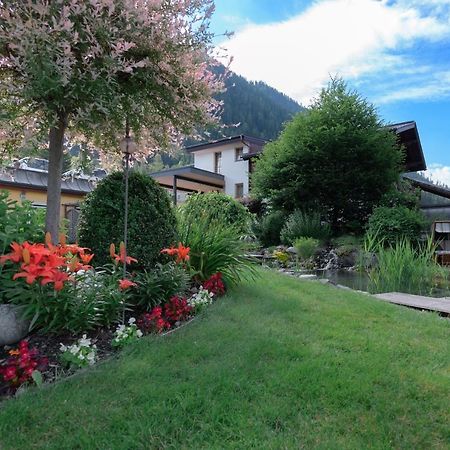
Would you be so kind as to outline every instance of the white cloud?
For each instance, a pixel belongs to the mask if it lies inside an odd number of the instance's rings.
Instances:
[[[446,166],[439,164],[432,164],[428,166],[428,170],[424,172],[425,176],[432,179],[433,181],[442,183],[450,187],[450,166]]]
[[[425,99],[429,100],[440,99],[450,95],[450,71],[434,72],[422,82],[414,84],[390,91],[386,94],[382,95],[376,99],[376,103],[387,103],[395,101],[408,99],[409,100],[420,100]]]
[[[419,39],[436,40],[450,35],[450,18],[436,15],[432,11],[445,9],[450,0],[414,0],[415,7],[408,6],[411,2],[400,0],[396,3],[372,0],[324,0],[315,2],[309,9],[287,21],[263,25],[249,25],[224,44],[230,55],[234,57],[233,70],[251,80],[262,80],[305,104],[329,79],[330,75],[338,74],[346,78],[357,78],[364,74],[396,69],[401,71],[405,64],[405,60],[396,50],[407,49]],[[414,70],[414,64],[408,63],[406,70]],[[427,8],[427,15],[421,8],[424,4]]]

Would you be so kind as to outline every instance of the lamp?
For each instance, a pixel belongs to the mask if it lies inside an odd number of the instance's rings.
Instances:
[[[135,142],[134,141],[129,135],[129,130],[127,130],[127,134],[120,142],[120,148],[122,152],[126,155],[130,155],[134,153],[135,152],[137,147]]]
[[[123,263],[123,278],[126,279],[126,275],[127,265],[126,261],[127,257],[128,229],[128,196],[129,184],[128,180],[129,176],[129,159],[133,152],[135,152],[137,147],[135,142],[130,136],[130,129],[128,119],[126,121],[125,136],[120,142],[120,148],[124,156],[125,161],[124,180],[125,187],[124,210],[124,241],[125,255]],[[122,314],[122,323],[124,323],[125,317],[125,309],[123,309]]]

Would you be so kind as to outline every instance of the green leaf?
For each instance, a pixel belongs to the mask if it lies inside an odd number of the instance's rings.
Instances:
[[[35,383],[38,387],[41,387],[43,383],[43,378],[41,372],[37,370],[34,370],[32,374],[32,378]]]

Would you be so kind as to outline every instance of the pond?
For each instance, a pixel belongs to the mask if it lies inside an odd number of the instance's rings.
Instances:
[[[315,275],[320,279],[327,279],[334,284],[338,285],[342,285],[350,288],[356,290],[364,291],[368,291],[369,279],[368,275],[364,272],[344,270],[325,270],[316,270],[308,272]]]
[[[313,270],[305,273],[314,275],[318,277],[318,279],[326,279],[334,284],[348,287],[352,289],[368,292],[369,290],[369,278],[366,272],[342,270]],[[450,297],[450,288],[443,286],[439,287],[435,285],[434,287],[426,289],[422,292],[414,292],[414,294],[434,297],[439,298],[446,297]]]

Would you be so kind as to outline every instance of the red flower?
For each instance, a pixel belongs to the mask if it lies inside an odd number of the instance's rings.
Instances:
[[[29,349],[27,340],[24,340],[19,343],[19,348],[15,350],[11,350],[9,353],[11,356],[7,358],[4,362],[0,364],[0,375],[4,381],[8,383],[11,389],[16,390],[20,385],[29,381],[32,379],[33,372],[37,370],[43,370],[48,364],[48,359],[39,355],[37,349]]]
[[[123,279],[119,280],[119,289],[123,291],[124,290],[128,289],[128,288],[137,286],[137,284],[127,279]]]
[[[137,321],[137,325],[142,332],[146,333],[155,332],[160,333],[166,329],[168,329],[172,326],[169,322],[162,317],[163,309],[159,306],[154,307],[150,313],[145,313],[140,316]]]
[[[167,319],[168,320],[173,323],[186,319],[192,311],[192,307],[188,303],[186,298],[182,298],[177,296],[173,296],[164,306],[164,313]]]
[[[203,287],[207,290],[215,295],[223,295],[225,292],[225,286],[222,280],[222,274],[218,271],[217,273],[213,275],[207,280],[203,283]]]

